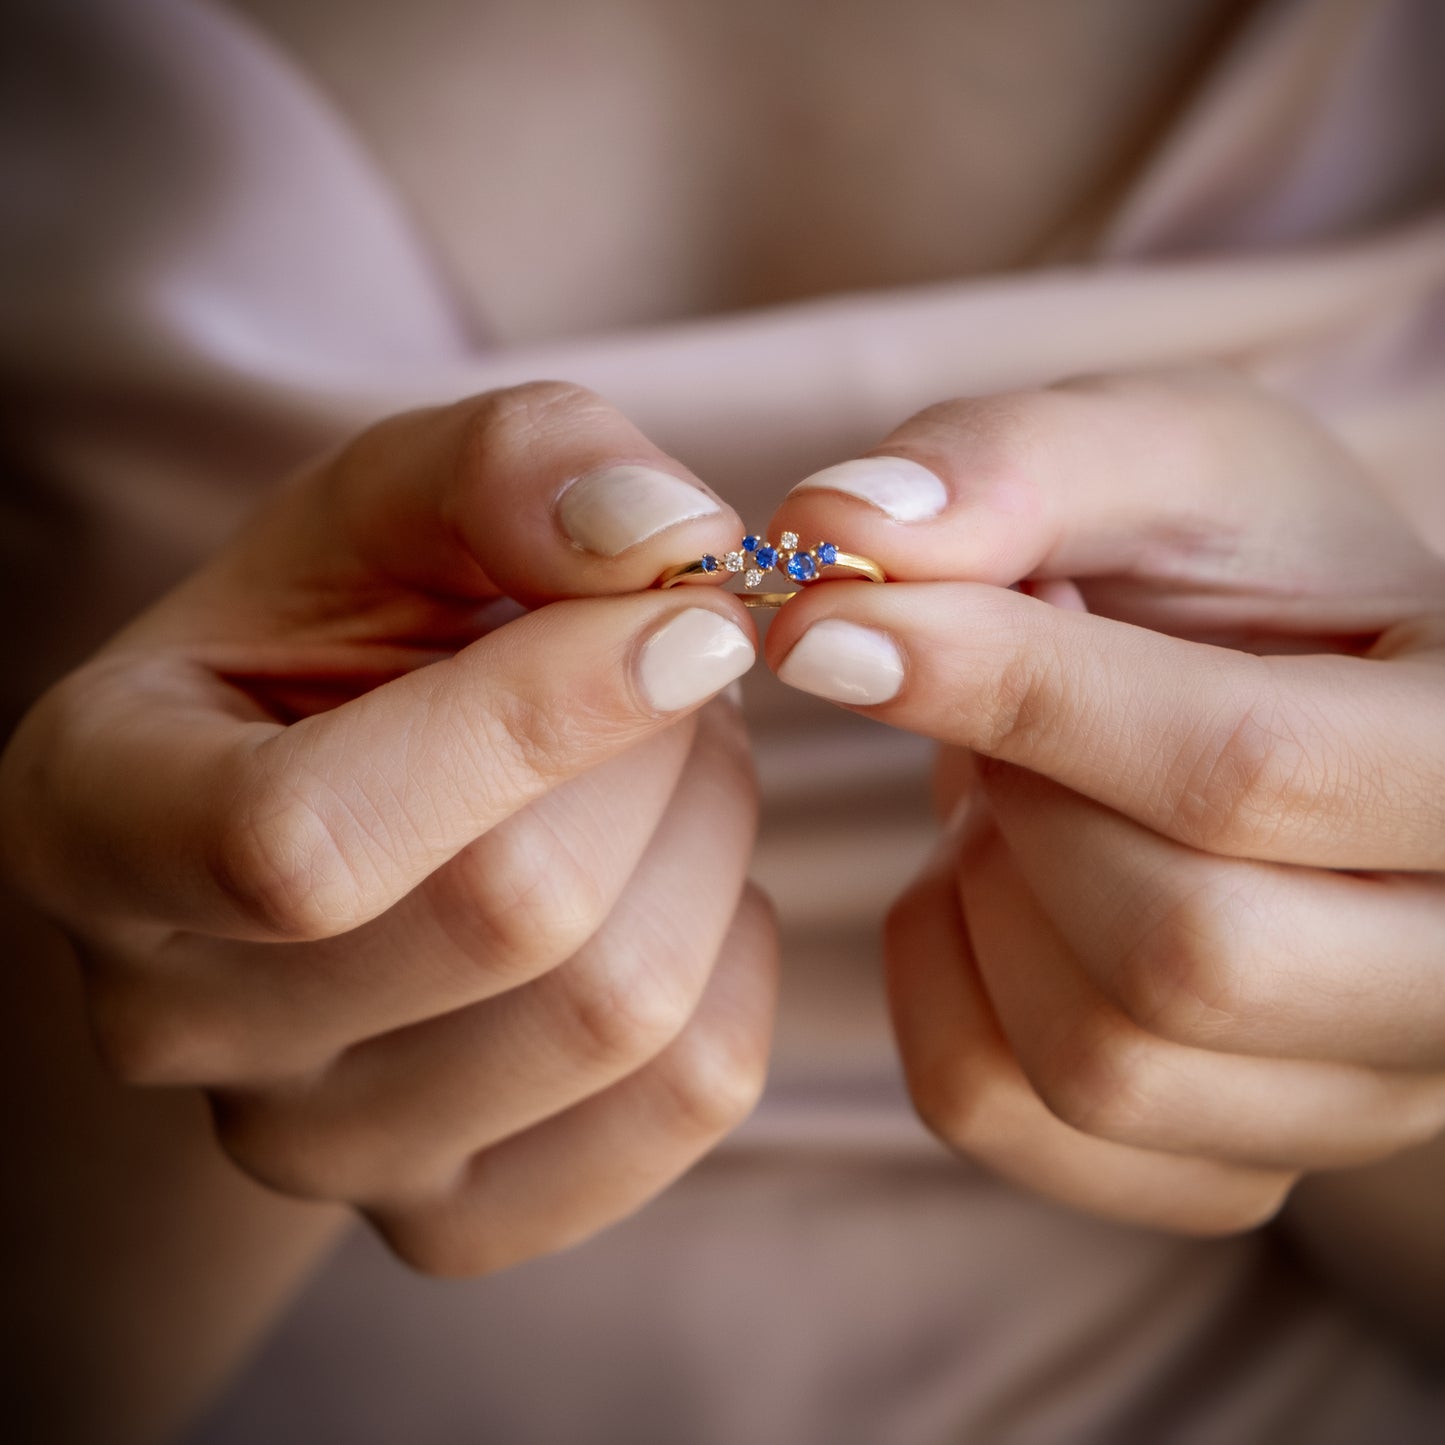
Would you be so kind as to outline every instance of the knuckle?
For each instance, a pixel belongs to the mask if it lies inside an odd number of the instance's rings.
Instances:
[[[537,966],[567,958],[597,931],[607,915],[609,902],[602,880],[564,835],[544,820],[524,812],[496,829],[475,846],[453,873],[454,883],[440,905],[441,919],[465,956],[476,958],[492,976],[511,965],[524,964],[529,976]]]
[[[1096,1015],[1075,1025],[1072,1035],[1048,1053],[1045,1062],[1030,1071],[1030,1081],[1047,1109],[1068,1126],[1086,1135],[1128,1143],[1142,1136],[1146,1124],[1158,1111],[1157,1085],[1146,1042],[1130,1027],[1117,1020]]]
[[[1010,639],[1006,617],[999,619],[1003,624],[996,637],[1001,653],[999,664],[991,670],[981,698],[979,733],[972,746],[987,758],[1030,757],[1034,738],[1041,732],[1057,727],[1058,701],[1068,682],[1066,658],[1048,643],[1047,635],[1036,630],[1033,637]],[[988,772],[981,758],[981,774]]]
[[[228,1010],[205,998],[186,997],[164,974],[154,974],[148,944],[142,953],[113,940],[104,944],[76,938],[72,942],[85,971],[87,1019],[97,1058],[107,1073],[121,1083],[140,1087],[207,1086],[242,1080],[253,1065],[243,1025],[239,1027]]]
[[[607,1072],[633,1069],[654,1058],[678,1037],[685,1027],[695,1002],[691,992],[673,970],[645,968],[635,954],[625,965],[614,960],[593,969],[578,969],[568,980],[566,1005],[571,1032],[580,1056],[594,1069]]]
[[[905,1073],[907,1088],[915,1111],[926,1128],[946,1145],[961,1152],[970,1150],[979,1131],[979,1125],[986,1112],[986,1092],[976,1071],[952,1055],[936,1055],[924,1060],[909,1060]]]
[[[500,1231],[485,1227],[481,1221],[467,1217],[456,1205],[448,1203],[362,1211],[390,1251],[408,1268],[425,1277],[440,1279],[479,1278],[520,1260],[521,1256],[503,1251]]]
[[[92,1001],[90,1009],[92,1033],[100,1062],[107,1072],[121,1083],[143,1087],[188,1086],[213,1083],[230,1071],[211,1031],[197,1026],[194,1016],[178,1009],[134,1008],[127,1003],[109,999]]]
[[[674,1044],[662,1062],[660,1082],[667,1091],[672,1115],[689,1132],[711,1138],[720,1136],[738,1127],[756,1108],[766,1083],[768,1055],[766,1031],[742,1026],[740,1021],[728,1019],[726,1023],[688,1029]]]
[[[903,1058],[905,1082],[914,1111],[925,1128],[950,1150],[994,1167],[1001,1167],[1016,1155],[1028,1126],[1018,1107],[1019,1093],[1025,1086],[1015,1061],[999,1040],[975,1037],[952,1049],[904,1050]]]
[[[1258,970],[1250,965],[1246,944],[1252,891],[1242,871],[1226,867],[1162,902],[1132,948],[1120,959],[1115,997],[1126,1016],[1141,1028],[1175,1042],[1201,1045],[1216,1041],[1260,1007]]]
[[[487,776],[479,782],[495,796],[498,807],[537,798],[606,752],[604,741],[615,731],[615,720],[608,717],[597,700],[590,700],[585,689],[569,694],[567,708],[556,707],[524,686],[511,685],[503,678],[493,678],[487,706],[479,722],[482,734],[476,755],[483,760]]]
[[[217,1090],[210,1094],[215,1133],[222,1150],[243,1172],[273,1191],[294,1198],[313,1201],[349,1200],[356,1197],[355,1171],[337,1150],[335,1139],[319,1139],[284,1099],[249,1091]]]
[[[208,867],[211,878],[248,928],[264,938],[280,941],[311,941],[343,932],[354,922],[338,904],[337,884],[348,876],[336,835],[318,809],[290,784],[253,772],[235,791],[239,801],[227,811],[210,843]]]
[[[1181,750],[1175,772],[1181,776],[1171,829],[1181,840],[1203,850],[1228,856],[1251,854],[1278,836],[1283,819],[1297,821],[1318,813],[1320,799],[1336,791],[1329,775],[1333,753],[1328,735],[1322,735],[1298,706],[1287,705],[1269,684],[1260,659],[1263,686],[1242,704],[1229,708]]]

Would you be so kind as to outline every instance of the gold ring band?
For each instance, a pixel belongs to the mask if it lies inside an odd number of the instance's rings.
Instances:
[[[858,577],[878,584],[888,580],[882,568],[870,558],[840,550],[832,543],[820,542],[808,549],[799,548],[796,533],[784,533],[778,546],[753,534],[743,538],[739,549],[717,557],[711,554],[666,568],[653,585],[661,590],[696,580],[717,584],[731,575],[741,575],[746,590],[738,594],[746,607],[775,610],[797,595],[797,591],[756,591],[766,576],[774,570],[798,584],[798,591],[816,581]]]

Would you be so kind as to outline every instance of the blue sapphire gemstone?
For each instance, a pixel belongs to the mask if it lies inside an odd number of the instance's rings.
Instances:
[[[838,551],[836,545],[830,542],[820,542],[816,549],[819,561],[824,565],[836,564]]]
[[[787,574],[794,580],[801,583],[812,580],[816,575],[817,569],[812,557],[806,553],[798,552],[788,559],[786,566]]]
[[[742,539],[742,551],[750,553],[756,551],[761,539],[755,535],[749,534]]]
[[[704,554],[700,560],[700,566],[702,571],[706,573],[710,573],[716,570],[718,564],[716,557],[711,554]]]
[[[774,567],[777,561],[777,549],[770,545],[765,544],[754,548],[754,558],[756,566],[761,570],[766,571]]]

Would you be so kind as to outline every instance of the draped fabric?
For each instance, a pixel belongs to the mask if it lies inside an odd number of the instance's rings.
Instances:
[[[1044,268],[508,348],[486,344],[485,298],[464,295],[395,185],[305,64],[234,14],[187,0],[16,6],[0,161],[6,180],[0,339],[10,462],[0,583],[27,647],[5,680],[9,715],[223,537],[259,491],[304,457],[385,413],[545,375],[593,386],[731,499],[746,518],[765,518],[786,482],[873,441],[921,404],[1097,371],[1212,358],[1234,361],[1312,405],[1405,504],[1439,490],[1445,438],[1444,8],[1428,0],[1278,0],[1259,6],[1077,254]],[[782,905],[786,960],[779,1036],[768,1091],[754,1119],[653,1206],[583,1247],[475,1283],[443,1285],[410,1277],[360,1230],[351,1236],[195,1437],[196,1445],[286,1441],[851,1442],[1407,1441],[1438,1438],[1442,1406],[1264,1236],[1202,1244],[1112,1227],[1023,1196],[942,1151],[910,1113],[884,1021],[877,938],[882,912],[926,850],[925,745],[755,678],[745,687],[767,805],[754,873]]]

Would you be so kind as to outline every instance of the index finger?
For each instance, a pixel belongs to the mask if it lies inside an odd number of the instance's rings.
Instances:
[[[223,685],[182,658],[104,658],[62,684],[27,720],[5,760],[8,777],[0,796],[45,854],[23,865],[39,880],[77,880],[85,898],[69,900],[91,919],[109,913],[236,937],[299,940],[342,933],[383,911],[475,838],[553,787],[669,726],[743,673],[755,659],[754,630],[737,600],[712,589],[691,599],[659,593],[560,602],[524,616],[443,660],[403,675],[350,702],[287,726],[226,710]]]
[[[1440,725],[1445,697],[1445,669],[1433,653],[1384,660],[1326,655],[1263,657],[1181,640],[1092,614],[1061,609],[1012,591],[971,583],[836,584],[815,588],[783,609],[766,639],[768,656],[784,683],[867,710],[883,721],[1031,769],[1184,843],[1223,855],[1346,868],[1433,869],[1445,868],[1445,748]]]

